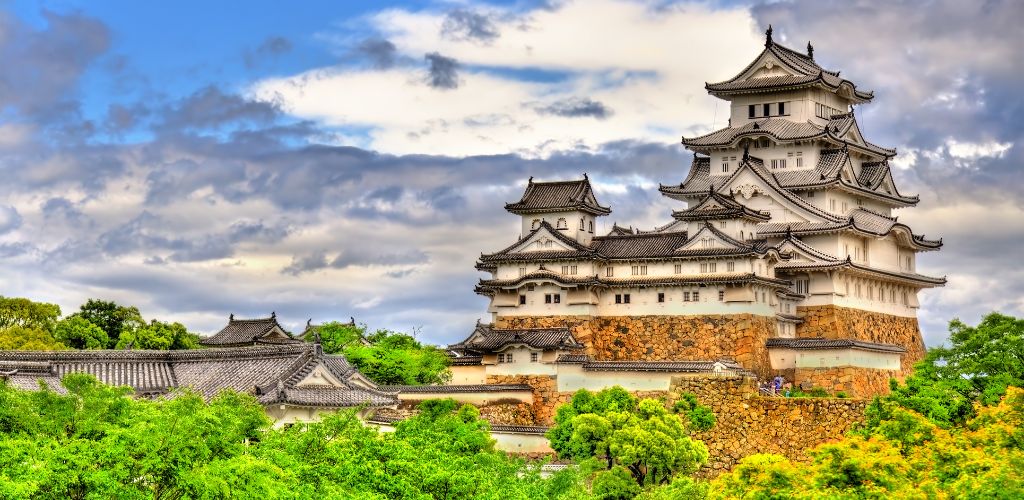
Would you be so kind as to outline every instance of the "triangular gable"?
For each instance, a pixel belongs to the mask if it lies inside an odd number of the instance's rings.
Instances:
[[[321,386],[346,387],[347,385],[323,363],[318,363],[308,374],[295,384],[296,387],[311,386]]]
[[[723,248],[747,250],[747,247],[715,230],[708,225],[705,225],[682,246],[674,250],[676,251],[697,250],[709,249],[714,248],[718,249]]]
[[[577,249],[564,240],[566,238],[559,234],[547,224],[543,224],[526,238],[506,251],[506,253],[525,253],[539,251],[569,251]]]
[[[778,57],[768,49],[764,49],[761,53],[753,62],[738,75],[727,81],[732,82],[748,80],[758,78],[763,78],[781,76],[804,76],[805,72],[793,66],[788,62]]]
[[[721,193],[733,192],[734,196],[749,199],[756,194],[767,196],[773,199],[775,203],[787,209],[799,218],[809,221],[815,222],[828,220],[823,216],[816,213],[813,207],[809,209],[807,203],[794,197],[785,195],[780,192],[781,188],[776,187],[757,174],[748,166],[742,163],[736,174],[717,190]]]
[[[804,243],[793,239],[788,239],[783,241],[776,247],[781,252],[788,252],[792,255],[788,264],[828,264],[836,262],[839,260],[816,249],[811,248]]]

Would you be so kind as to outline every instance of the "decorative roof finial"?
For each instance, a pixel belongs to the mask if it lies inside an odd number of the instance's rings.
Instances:
[[[786,238],[787,240],[791,239],[791,225],[788,225],[786,231]]]
[[[808,41],[807,48],[807,53],[808,57],[812,60],[814,59],[814,54],[813,56],[814,49],[810,41]]]
[[[350,323],[353,325],[357,324],[356,323],[354,317],[350,316]]]
[[[530,176],[528,180],[528,183],[531,184],[533,183],[534,176]]]
[[[234,319],[234,315],[232,312],[229,316],[229,321],[233,321]]]
[[[584,180],[589,180],[588,174],[585,172],[584,171],[583,176]]]
[[[272,310],[271,319],[276,319],[276,313],[277,312],[273,311]]]
[[[311,326],[311,318],[307,320],[307,328]]]
[[[773,37],[772,39],[773,29],[771,23],[766,31],[766,34],[765,47],[771,47],[773,44]]]
[[[743,162],[747,162],[749,159],[749,143],[744,144],[744,150],[742,160]]]

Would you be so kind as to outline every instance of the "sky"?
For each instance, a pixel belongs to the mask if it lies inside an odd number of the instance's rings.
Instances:
[[[900,221],[930,238],[944,238],[944,249],[919,256],[918,271],[949,278],[947,287],[922,292],[920,318],[927,345],[943,343],[951,318],[974,322],[990,311],[1024,315],[1024,204],[1020,195],[1024,180],[1024,95],[1018,90],[1024,73],[1024,5],[1014,0],[694,2],[607,0],[568,1],[247,2],[0,1],[0,294],[56,303],[69,313],[89,297],[136,305],[145,317],[185,323],[193,332],[214,333],[230,315],[260,317],[275,312],[287,327],[352,317],[370,327],[410,331],[429,343],[461,340],[486,313],[487,300],[473,293],[478,255],[504,248],[518,238],[519,220],[502,206],[518,199],[529,176],[542,180],[579,178],[588,172],[601,202],[614,210],[598,227],[606,231],[614,223],[648,229],[666,222],[679,203],[658,195],[657,185],[681,182],[692,158],[678,140],[726,126],[728,104],[707,95],[703,83],[731,78],[763,49],[764,29],[772,23],[777,42],[800,50],[811,40],[817,61],[877,96],[856,111],[868,140],[898,150],[895,176],[901,193],[921,195],[919,207],[896,211]]]

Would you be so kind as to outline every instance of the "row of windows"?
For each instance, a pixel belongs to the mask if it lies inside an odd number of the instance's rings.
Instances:
[[[905,306],[909,305],[909,293],[905,290],[898,290],[894,287],[887,288],[879,286],[877,289],[877,300],[880,302],[900,303]],[[856,282],[853,288],[855,298],[865,298],[872,301],[876,300],[876,287],[872,285],[865,285]],[[846,295],[850,296],[851,287],[848,280],[844,282]]]
[[[773,116],[772,111],[773,107],[776,112],[774,116],[784,116],[788,115],[787,110],[787,102],[779,102],[777,103],[766,103],[759,105],[754,104],[748,105],[748,118],[766,117]],[[760,115],[757,114],[758,111],[762,111]]]
[[[593,221],[585,221],[584,219],[580,219],[579,230],[582,231],[586,230],[592,234],[594,231],[594,225]],[[567,220],[564,218],[559,218],[556,222],[555,229],[568,229]],[[533,219],[531,225],[531,229],[537,229],[544,219]]]
[[[502,364],[507,363],[515,363],[513,353],[499,353],[497,356],[497,362]],[[539,353],[535,352],[530,352],[530,362],[539,362]]]
[[[770,160],[770,165],[772,169],[784,169],[788,166],[803,167],[803,161],[802,152],[788,152],[787,158],[775,159]]]
[[[648,274],[648,265],[631,265],[631,274],[635,276],[643,276]],[[713,273],[717,272],[717,263],[713,262],[707,263],[700,263],[699,268],[701,273]],[[562,266],[563,274],[576,274],[576,266]],[[735,272],[735,262],[730,261],[726,263],[726,272]],[[610,266],[606,268],[606,277],[614,277],[614,267]],[[682,274],[682,264],[674,264],[674,274]],[[520,276],[525,275],[525,268],[520,268]],[[570,272],[567,273],[567,267]]]
[[[830,120],[831,116],[844,113],[844,112],[832,107],[819,103],[815,103],[815,113],[817,117]]]

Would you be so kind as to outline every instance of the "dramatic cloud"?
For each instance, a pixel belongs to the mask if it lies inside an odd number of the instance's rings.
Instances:
[[[575,98],[575,97],[555,102],[547,105],[535,107],[537,111],[542,114],[546,114],[564,117],[589,117],[601,119],[607,118],[611,114],[611,110],[600,102],[592,100],[588,98]]]
[[[370,60],[375,68],[380,69],[386,69],[391,67],[395,64],[396,58],[396,48],[394,44],[385,39],[377,37],[371,37],[360,42],[356,47],[355,51]]]
[[[436,52],[424,54],[424,59],[429,63],[427,83],[432,87],[439,89],[456,89],[459,85],[458,71],[459,64],[455,59],[444,56]]]
[[[448,13],[444,19],[441,30],[443,36],[456,40],[473,40],[483,42],[490,42],[500,36],[499,30],[489,17],[483,14],[463,9],[457,9]]]
[[[14,207],[0,205],[0,235],[1,235],[14,230],[20,227],[22,223],[22,218],[18,212]]]

